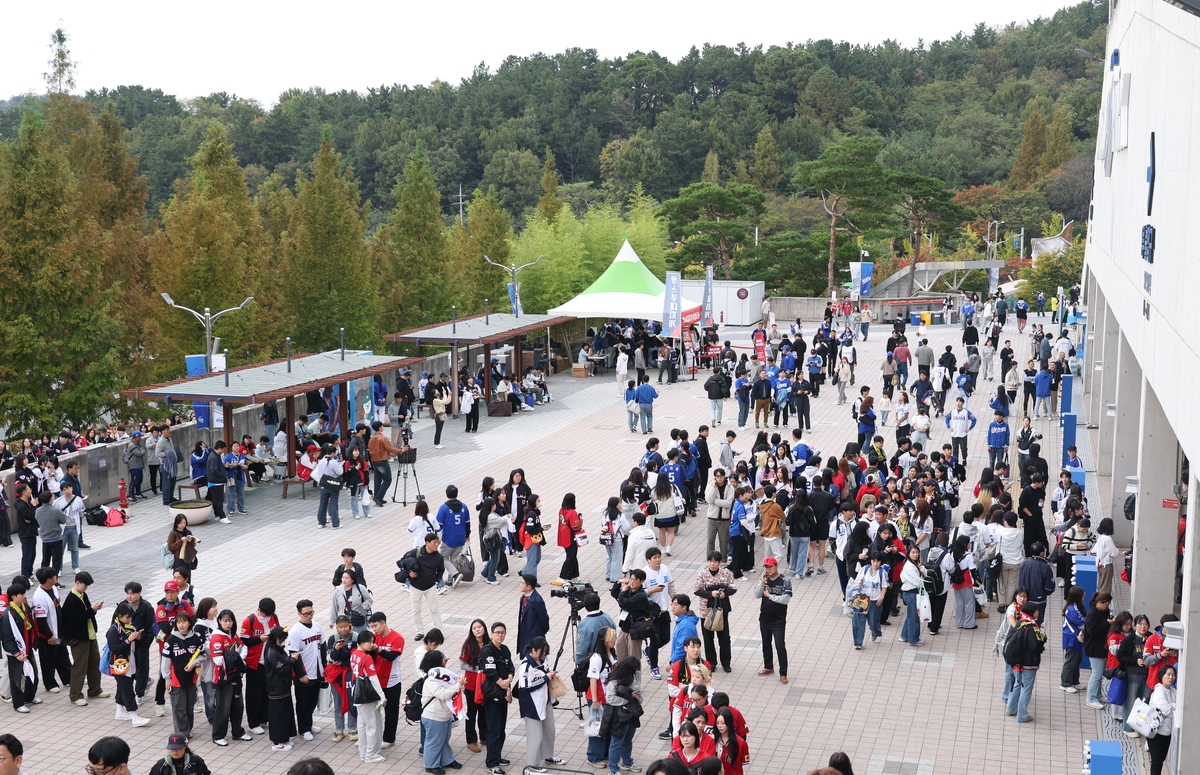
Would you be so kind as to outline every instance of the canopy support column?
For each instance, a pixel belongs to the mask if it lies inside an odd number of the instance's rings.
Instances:
[[[296,396],[288,396],[287,401],[286,422],[287,444],[286,457],[288,478],[296,476],[296,422],[298,417],[296,409]]]

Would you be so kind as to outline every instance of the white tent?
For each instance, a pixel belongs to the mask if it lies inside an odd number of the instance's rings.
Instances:
[[[662,321],[665,295],[665,284],[648,271],[626,239],[610,267],[590,286],[576,297],[558,307],[548,310],[548,314],[570,316],[578,318],[597,318],[646,319]],[[682,320],[684,328],[700,320],[700,303],[683,298]]]

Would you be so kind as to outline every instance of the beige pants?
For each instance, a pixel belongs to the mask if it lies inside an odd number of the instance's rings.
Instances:
[[[1002,561],[1000,575],[997,582],[997,594],[999,602],[1007,607],[1012,601],[1012,596],[1018,585],[1019,563],[1015,564],[1006,563]]]
[[[409,591],[414,625],[419,632],[425,632],[422,614],[422,599],[426,602],[430,610],[433,627],[442,629],[442,621],[437,602],[437,585],[433,586],[426,590],[419,590],[409,585]]]
[[[640,659],[642,655],[642,641],[631,639],[629,633],[619,630],[616,645],[617,657],[618,661],[629,656],[635,656]]]

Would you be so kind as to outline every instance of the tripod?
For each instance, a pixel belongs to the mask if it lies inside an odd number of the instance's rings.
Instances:
[[[397,502],[395,495],[400,486],[401,480],[403,480],[403,486],[402,505],[407,505],[407,482],[410,472],[416,484],[417,493],[416,498],[419,500],[423,499],[415,466],[416,448],[407,448],[397,456],[399,468],[396,478],[391,499],[393,503]]]
[[[564,651],[568,634],[572,634],[572,644],[578,640],[577,627],[580,621],[579,610],[572,604],[568,623],[564,628],[552,670],[557,671],[559,662]],[[577,705],[573,712],[582,722],[584,718],[583,707],[583,694],[576,691]],[[568,706],[566,709],[570,711]]]

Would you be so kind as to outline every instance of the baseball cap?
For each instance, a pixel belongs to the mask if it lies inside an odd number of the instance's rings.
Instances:
[[[177,582],[173,580],[168,580],[164,585],[164,591],[179,591],[179,587]]]
[[[143,434],[139,431],[135,430],[131,435],[131,438],[139,438],[143,436]]]
[[[778,563],[776,557],[770,556],[764,559],[764,566],[776,566]]]
[[[187,739],[185,735],[178,733],[174,733],[169,736],[167,746],[167,750],[184,750],[187,746]]]

